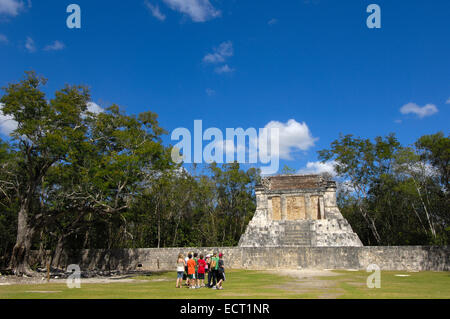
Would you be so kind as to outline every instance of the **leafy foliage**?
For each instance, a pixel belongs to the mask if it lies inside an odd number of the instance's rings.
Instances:
[[[449,226],[450,220],[448,182],[450,139],[441,133],[423,136],[412,146],[408,147],[401,146],[396,137],[392,134],[384,138],[376,137],[373,143],[370,139],[355,138],[351,135],[342,136],[331,144],[331,149],[319,151],[319,155],[323,161],[335,160],[336,164],[335,169],[341,181],[341,187],[338,193],[338,202],[343,214],[366,245],[404,245],[449,244]]]
[[[206,173],[191,174],[171,161],[171,148],[162,145],[161,136],[167,132],[159,126],[156,113],[148,111],[135,116],[123,113],[118,105],[113,105],[98,114],[90,113],[86,107],[90,99],[89,91],[85,86],[67,86],[56,92],[53,99],[48,100],[41,88],[48,80],[28,71],[23,80],[9,85],[0,100],[4,104],[3,113],[12,117],[18,124],[9,141],[0,143],[0,202],[1,206],[0,225],[3,234],[1,244],[3,263],[10,257],[10,265],[18,274],[30,272],[28,256],[31,249],[39,249],[41,255],[51,252],[53,266],[60,266],[63,250],[73,248],[162,247],[181,245],[235,245],[255,210],[253,190],[259,174],[255,169],[241,170],[238,163],[225,165],[220,169],[215,163],[209,166]]]

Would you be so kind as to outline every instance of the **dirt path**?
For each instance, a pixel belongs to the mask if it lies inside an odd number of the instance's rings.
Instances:
[[[333,276],[337,276],[340,274],[331,271],[329,270],[325,270],[305,269],[281,269],[283,270],[278,270],[279,274],[294,277],[300,279],[305,279],[317,277]]]
[[[288,270],[282,269],[284,270],[277,270],[277,273],[283,276],[288,276],[293,278],[293,280],[285,285],[276,287],[277,288],[285,289],[295,293],[305,294],[310,293],[317,293],[319,299],[335,299],[342,295],[344,291],[337,287],[337,281],[332,279],[328,280],[320,278],[318,277],[332,277],[340,275],[329,270],[319,270],[307,269],[295,270],[297,269]]]
[[[66,284],[66,279],[56,279],[52,278],[48,283],[45,277],[36,276],[34,277],[26,277],[6,276],[2,276],[0,279],[0,286],[19,285],[42,284],[50,283],[57,284]],[[130,278],[131,276],[124,275],[126,276],[103,277],[87,278],[81,278],[82,283],[87,284],[96,284],[101,283],[105,284],[112,283],[121,283],[134,282],[139,281],[139,282],[143,281]]]

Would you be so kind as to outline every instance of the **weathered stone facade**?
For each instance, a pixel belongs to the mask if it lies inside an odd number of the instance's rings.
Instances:
[[[95,250],[82,250],[66,252],[62,257],[63,265],[78,264],[82,271],[93,270],[118,270],[125,271],[142,269],[148,271],[176,271],[176,260],[179,253],[186,254],[191,251],[205,254],[219,251],[224,253],[224,261],[227,268],[260,270],[275,269],[356,269],[365,270],[369,264],[376,264],[383,270],[426,271],[424,270],[445,271],[450,271],[450,246],[364,246],[362,247],[257,247],[253,248],[235,247],[158,248]],[[39,263],[45,265],[45,261],[38,261],[31,256],[30,264]],[[32,255],[37,255],[37,251]]]
[[[255,213],[239,243],[239,247],[285,247],[302,246],[325,247],[354,246],[361,247],[362,243],[347,221],[341,214],[336,203],[336,182],[324,180],[320,175],[280,175],[262,179],[262,183],[255,188],[257,207]]]

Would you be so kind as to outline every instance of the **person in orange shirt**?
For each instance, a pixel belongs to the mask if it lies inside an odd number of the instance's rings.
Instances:
[[[188,257],[189,258],[187,262],[188,270],[188,276],[189,280],[190,288],[194,289],[196,288],[195,283],[196,285],[195,271],[196,263],[194,259],[192,259],[192,254],[189,254]]]

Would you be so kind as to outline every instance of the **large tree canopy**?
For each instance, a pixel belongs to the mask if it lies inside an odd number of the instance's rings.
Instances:
[[[331,144],[331,149],[319,151],[320,158],[324,161],[334,161],[336,174],[342,183],[338,196],[340,208],[362,240],[366,244],[389,245],[424,244],[448,244],[450,232],[449,226],[450,220],[448,182],[450,138],[440,133],[421,137],[412,147],[401,146],[396,137],[392,134],[384,138],[377,136],[374,140],[357,138],[351,135],[342,136]]]
[[[3,265],[9,258],[9,266],[17,274],[31,274],[33,269],[28,263],[30,251],[36,248],[43,258],[50,249],[53,267],[61,266],[64,249],[168,246],[205,244],[216,245],[235,245],[254,211],[253,187],[258,177],[256,169],[243,171],[237,163],[223,166],[223,170],[213,163],[204,173],[193,175],[171,161],[171,148],[163,145],[160,137],[166,133],[159,125],[156,114],[150,111],[135,115],[127,115],[115,104],[97,114],[89,112],[87,105],[90,100],[89,90],[83,86],[66,86],[54,93],[54,98],[49,100],[43,90],[47,80],[33,72],[27,72],[23,80],[9,85],[0,100],[3,114],[9,116],[18,124],[7,142],[0,141],[0,230],[4,230],[1,244]]]

